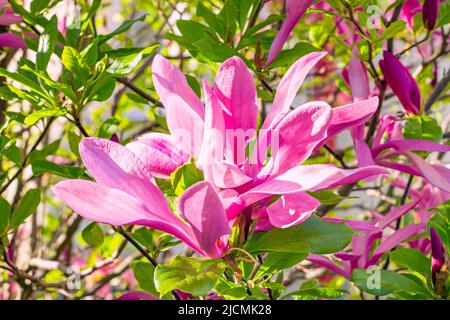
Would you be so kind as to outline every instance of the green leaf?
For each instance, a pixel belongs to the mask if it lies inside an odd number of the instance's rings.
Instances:
[[[61,58],[62,62],[66,69],[70,71],[74,79],[79,81],[78,86],[80,86],[89,78],[90,70],[89,66],[84,59],[80,54],[75,48],[69,46],[65,46]]]
[[[18,166],[21,166],[23,159],[21,150],[17,147],[15,145],[11,145],[9,148],[4,151],[4,155],[11,161]]]
[[[437,211],[430,219],[428,223],[429,227],[434,228],[438,234],[445,248],[447,253],[450,253],[450,200],[447,200],[446,202],[432,209]]]
[[[9,223],[11,211],[11,206],[6,200],[1,197],[0,198],[0,237],[4,236],[3,235],[7,230]]]
[[[288,293],[280,299],[284,299],[290,296],[293,296],[298,298],[310,300],[318,297],[320,298],[324,298],[335,299],[340,297],[346,293],[346,291],[342,289],[330,288],[311,288],[307,289],[302,289],[292,292]]]
[[[54,163],[46,160],[36,160],[32,162],[31,161],[32,171],[35,176],[39,176],[45,173],[49,173],[66,178],[75,179],[83,177],[85,169],[72,166],[68,166],[60,165]]]
[[[38,48],[36,56],[36,66],[37,70],[46,70],[48,64],[51,56],[55,49],[57,38],[58,31],[57,28],[57,18],[55,14],[49,22],[46,27],[43,33],[39,37]]]
[[[98,45],[100,45],[112,38],[129,30],[133,25],[135,23],[139,21],[143,21],[147,15],[143,15],[133,20],[127,20],[120,25],[119,27],[112,32],[106,35],[99,35],[96,40]]]
[[[68,132],[68,137],[69,147],[72,152],[78,157],[76,158],[80,158],[79,149],[79,144],[81,140],[81,136],[77,135],[75,132],[71,131]]]
[[[309,192],[308,193],[308,194],[320,201],[321,204],[328,205],[333,205],[337,204],[346,198],[339,195],[330,190],[321,190],[323,191]]]
[[[155,283],[156,289],[160,292],[160,296],[163,296],[167,293],[175,289],[190,293],[195,296],[202,296],[207,294],[214,286],[221,275],[224,267],[222,262],[218,260],[202,260],[188,257],[176,256],[168,265],[157,265],[155,272]]]
[[[179,196],[188,188],[194,184],[200,181],[204,180],[203,172],[198,169],[194,164],[190,163],[186,163],[175,170],[171,175],[171,181],[173,189],[176,195]]]
[[[23,197],[19,204],[17,208],[13,211],[11,219],[11,225],[10,223],[11,228],[17,228],[21,224],[34,212],[35,212],[40,202],[40,189],[30,189]]]
[[[254,235],[246,245],[246,250],[253,253],[272,252],[299,253],[309,253],[324,254],[337,252],[345,248],[350,242],[354,233],[352,229],[348,227],[345,223],[335,223],[329,222],[317,217],[313,216],[301,224],[290,228],[282,229],[274,229],[270,231]]]
[[[85,242],[89,245],[93,247],[96,247],[101,245],[104,241],[104,233],[102,229],[97,222],[92,222],[82,230],[82,237]]]
[[[156,289],[154,280],[155,268],[152,264],[146,262],[138,261],[131,265],[135,277],[138,283],[140,288],[156,296],[158,295],[158,291]]]
[[[109,118],[102,123],[98,131],[97,136],[100,138],[105,138],[109,139],[112,135],[118,131],[118,128],[120,124],[120,121],[116,118]]]
[[[48,117],[56,117],[65,115],[67,111],[66,109],[43,109],[34,112],[26,117],[24,121],[25,124],[29,126],[33,125],[38,121],[43,118]]]
[[[312,45],[307,42],[299,42],[291,49],[281,51],[275,60],[271,63],[269,67],[271,68],[284,67],[288,67],[292,64],[298,59],[311,52],[318,51],[318,49]]]
[[[34,150],[30,153],[28,159],[29,157],[30,162],[37,160],[43,159],[50,155],[54,154],[58,151],[61,140],[57,140],[47,145],[43,148],[40,150],[36,149]]]
[[[407,293],[420,299],[428,298],[432,296],[425,286],[420,284],[409,277],[403,274],[388,270],[373,269],[369,271],[364,269],[355,269],[352,273],[350,280],[360,289],[368,293],[379,296],[383,296],[392,293]]]
[[[421,252],[415,249],[402,248],[398,248],[390,253],[390,257],[391,261],[395,263],[398,267],[406,268],[410,271],[417,272],[422,275],[426,278],[431,279],[431,260]]]
[[[303,252],[299,253],[272,252],[268,254],[260,268],[255,278],[258,279],[262,277],[285,269],[290,268],[296,265],[306,258],[308,254]]]
[[[402,20],[397,20],[390,24],[389,26],[383,33],[379,39],[380,40],[385,40],[390,39],[394,37],[399,33],[405,30],[406,28],[406,22]]]
[[[442,135],[442,131],[440,126],[435,119],[429,116],[425,115],[416,115],[408,118],[406,122],[403,130],[403,134],[405,139],[428,140],[438,142],[440,142]]]

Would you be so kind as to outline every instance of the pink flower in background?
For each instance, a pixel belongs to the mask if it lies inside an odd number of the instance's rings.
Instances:
[[[431,246],[432,256],[432,263],[431,267],[432,271],[433,283],[435,284],[437,279],[437,275],[441,272],[442,267],[445,263],[445,253],[443,245],[441,240],[438,234],[434,228],[431,228],[430,231]]]
[[[421,97],[418,85],[414,78],[410,74],[408,71],[394,55],[388,51],[383,51],[383,58],[379,64],[385,80],[395,95],[396,95],[407,112],[411,114],[420,114]]]
[[[439,0],[425,0],[423,6],[423,22],[425,27],[429,30],[433,30],[435,26],[438,17],[439,11]]]
[[[386,115],[381,118],[378,128],[379,128],[374,137],[371,153],[374,160],[377,165],[396,170],[405,173],[421,177],[426,181],[445,192],[450,192],[450,169],[442,165],[428,163],[413,151],[442,152],[446,152],[450,151],[450,146],[440,144],[432,141],[424,140],[420,140],[404,139],[402,132],[403,127],[398,118],[393,115]],[[403,163],[398,160],[399,155],[406,158],[410,163]],[[382,142],[385,135],[386,141]]]
[[[312,262],[328,269],[347,278],[349,278],[353,270],[357,268],[368,268],[377,263],[384,254],[390,251],[405,241],[425,231],[427,227],[425,223],[410,224],[397,230],[396,228],[397,222],[400,218],[416,206],[419,201],[417,200],[402,206],[394,207],[385,215],[372,212],[374,219],[368,224],[368,228],[361,234],[354,235],[349,249],[332,255],[340,261],[340,265],[323,256],[314,254],[310,254],[307,259]]]
[[[419,0],[406,0],[403,4],[402,8],[401,17],[405,19],[408,23],[409,27],[412,27],[413,25],[414,20],[414,16],[422,11],[422,8],[420,3]]]
[[[286,0],[285,3],[286,13],[287,17],[283,22],[280,30],[272,43],[267,60],[267,65],[271,64],[275,60],[289,36],[291,32],[294,28],[297,23],[303,16],[314,1],[310,0]]]
[[[0,11],[3,10],[3,11],[0,15],[0,26],[8,26],[22,22],[22,18],[14,13],[12,9],[7,0],[0,0]],[[27,47],[22,37],[13,33],[7,32],[3,32],[5,33],[0,33],[0,47],[6,47],[26,49]]]
[[[212,187],[207,182],[201,182],[189,188],[183,195],[179,201],[179,215],[188,223],[184,222],[172,213],[167,202],[162,193],[154,184],[150,169],[125,147],[109,140],[96,138],[84,138],[80,144],[80,154],[86,167],[96,182],[77,179],[63,181],[55,185],[53,189],[54,193],[76,212],[87,219],[116,226],[132,224],[145,226],[161,230],[175,236],[190,246],[200,254],[211,257],[219,257],[226,249],[225,245],[219,238],[231,232],[225,213],[219,198]]]

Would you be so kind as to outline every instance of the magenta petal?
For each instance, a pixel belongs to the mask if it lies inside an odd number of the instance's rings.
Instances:
[[[148,209],[143,202],[128,194],[120,190],[107,187],[97,183],[85,180],[65,180],[55,185],[52,189],[55,195],[63,201],[78,214],[89,220],[113,225],[117,226],[134,223],[138,221],[143,221],[152,218],[152,214]]]
[[[404,241],[426,230],[426,224],[410,224],[398,230],[391,235],[384,239],[378,247],[374,251],[371,259],[371,263],[377,261],[384,253],[388,252],[393,249]]]
[[[167,107],[167,98],[172,94],[181,98],[186,105],[186,108],[190,108],[200,116],[200,118],[203,118],[204,112],[203,106],[200,100],[189,85],[183,73],[174,65],[169,60],[158,54],[153,58],[152,69],[152,74],[155,88],[165,107]]]
[[[439,12],[439,0],[426,0],[424,1],[423,10],[423,22],[427,29],[429,30],[433,30],[436,24]]]
[[[224,114],[226,129],[256,130],[257,116],[257,110],[256,89],[252,75],[244,62],[238,57],[232,57],[225,61],[221,66],[216,76],[214,90],[224,107]]]
[[[349,274],[334,263],[330,261],[330,260],[323,256],[315,254],[310,254],[307,258],[309,261],[319,265],[328,269],[333,272],[341,275],[346,278],[349,278],[350,274]]]
[[[397,220],[408,212],[418,204],[422,199],[418,199],[414,201],[404,205],[397,207],[392,207],[391,210],[378,221],[377,224],[379,227],[384,228],[388,226],[393,222]]]
[[[350,127],[364,124],[369,117],[377,111],[379,101],[378,97],[373,97],[366,100],[361,100],[353,103],[338,107],[332,109],[332,118],[331,123],[329,127],[327,136],[330,138],[334,136],[340,132]]]
[[[374,231],[382,231],[380,227],[376,226],[373,225],[366,222],[360,221],[342,219],[332,218],[323,218],[326,220],[331,222],[342,223],[346,223],[349,227],[353,229],[361,232]]]
[[[7,47],[24,49],[28,48],[24,41],[23,38],[15,34],[9,33],[0,33],[0,47]]]
[[[296,225],[301,223],[311,216],[320,204],[318,200],[304,192],[297,193],[289,194],[282,196],[267,208],[267,213],[272,225],[278,228],[285,228]]]
[[[90,174],[94,177],[97,182],[108,187],[124,191],[142,200],[151,212],[164,213],[170,212],[168,204],[160,190],[152,183],[152,177],[150,173],[137,156],[124,146],[106,139],[94,138],[84,138],[81,142],[79,147],[81,157]]]
[[[161,300],[158,298],[153,296],[148,293],[144,292],[128,292],[123,294],[115,300]]]
[[[318,164],[314,165],[297,166],[276,177],[271,178],[240,196],[235,205],[236,208],[229,209],[233,211],[251,204],[270,195],[286,194],[304,191],[313,191],[331,188],[341,185],[353,183],[371,176],[389,173],[386,170],[378,166],[371,166],[350,170],[346,170],[340,169],[332,165],[326,165]]]
[[[437,275],[441,270],[445,262],[445,253],[443,245],[441,240],[438,234],[433,227],[430,230],[431,247],[432,255],[432,264],[431,268],[432,270],[433,282],[435,283]]]
[[[217,187],[225,189],[230,188],[235,188],[240,186],[248,182],[254,180],[243,172],[241,170],[238,166],[233,163],[229,162],[222,161],[214,164],[213,167],[213,174],[214,182]]]
[[[179,200],[179,210],[183,217],[191,226],[194,234],[199,245],[206,255],[212,258],[219,258],[223,253],[217,244],[221,237],[231,233],[227,218],[219,197],[212,187],[208,182],[198,182],[185,191]]]
[[[388,51],[383,51],[383,60],[380,60],[379,64],[384,77],[389,86],[397,97],[407,112],[413,114],[419,114],[420,110],[421,97],[419,88],[417,83],[410,73],[392,53]]]
[[[301,85],[310,71],[317,63],[321,59],[326,55],[326,52],[313,52],[297,60],[289,69],[283,77],[277,89],[272,106],[262,126],[262,129],[267,129],[274,128],[285,115],[288,114],[290,108],[294,100]]]
[[[9,26],[13,24],[21,23],[23,21],[21,17],[15,14],[6,12],[9,10],[7,10],[1,14],[0,15],[0,25],[3,26]],[[1,7],[0,9],[1,11]]]
[[[191,240],[193,236],[187,226],[170,212],[156,212],[152,211],[148,208],[147,204],[127,193],[120,190],[107,187],[100,184],[85,180],[65,180],[55,185],[52,189],[56,196],[62,200],[72,209],[78,214],[89,220],[116,226],[127,225],[139,225],[151,227],[171,234],[183,241],[197,251],[201,252],[196,243]]]
[[[160,178],[169,178],[172,172],[189,160],[189,155],[183,151],[176,145],[171,136],[164,134],[152,132],[139,137],[137,140],[126,145],[126,147],[136,155],[150,172],[153,175]]]
[[[272,143],[272,157],[271,161],[265,168],[261,175],[266,174],[275,175],[283,172],[301,163],[308,158],[318,143],[324,139],[331,119],[331,107],[324,102],[310,102],[299,107],[287,115],[277,126],[271,134],[272,140],[277,141],[276,133],[278,136],[278,147]]]
[[[203,137],[201,148],[197,162],[197,166],[204,171],[205,181],[213,182],[214,178],[213,179],[212,166],[218,161],[222,161],[224,157],[225,141],[225,124],[222,110],[215,92],[204,82],[205,104],[205,119]]]
[[[410,152],[403,153],[414,163],[417,168],[421,173],[424,179],[425,179],[433,185],[446,192],[450,192],[450,169],[443,166],[429,164],[419,156]]]
[[[372,149],[372,153],[374,157],[377,157],[380,152],[388,148],[392,148],[399,152],[412,151],[422,151],[435,152],[433,151],[442,152],[450,152],[450,146],[446,145],[443,145],[433,141],[421,140],[416,140],[402,139],[400,140],[391,140]]]
[[[363,100],[368,98],[370,94],[369,81],[366,68],[362,62],[356,57],[357,49],[355,48],[352,53],[350,60],[349,68],[348,73],[348,77],[353,99],[356,101]]]
[[[313,2],[313,0],[286,0],[286,10],[287,18],[283,22],[280,30],[271,45],[267,61],[267,65],[271,64],[275,59],[278,55],[287,39],[297,23],[305,13],[308,8]]]

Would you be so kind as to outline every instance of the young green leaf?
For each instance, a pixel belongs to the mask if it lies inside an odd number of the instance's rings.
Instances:
[[[35,212],[40,202],[40,189],[30,189],[23,197],[18,206],[13,212],[12,214],[10,226],[12,228],[17,228],[21,224],[34,212]]]
[[[101,245],[104,241],[104,233],[102,229],[97,222],[92,222],[82,230],[82,237],[85,242],[89,245],[93,247],[96,247]]]

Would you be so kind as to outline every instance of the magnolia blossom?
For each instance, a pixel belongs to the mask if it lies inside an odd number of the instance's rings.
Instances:
[[[388,51],[383,51],[383,59],[379,63],[382,72],[385,80],[395,95],[396,95],[407,112],[411,114],[420,114],[421,97],[419,88],[415,80],[408,71],[394,55]]]
[[[262,140],[255,135],[257,114],[256,89],[251,74],[242,60],[235,56],[224,62],[218,73],[213,88],[204,83],[205,101],[204,105],[189,86],[182,72],[160,55],[155,56],[152,69],[155,88],[166,109],[166,118],[171,135],[148,134],[125,146],[110,140],[95,138],[86,138],[81,141],[79,149],[82,160],[95,182],[80,179],[62,181],[53,188],[55,194],[79,214],[88,219],[117,226],[129,224],[148,226],[174,235],[202,255],[214,258],[222,256],[228,248],[228,236],[235,218],[244,210],[265,229],[272,227],[286,227],[302,222],[321,204],[306,192],[330,188],[385,173],[384,168],[369,166],[351,170],[342,170],[332,165],[319,164],[299,166],[316,148],[346,128],[361,124],[376,110],[378,99],[374,98],[335,108],[321,102],[311,102],[289,111],[297,92],[308,72],[325,53],[317,52],[301,58],[289,69],[278,88],[272,108],[261,127]],[[197,167],[203,170],[206,181],[198,182],[186,190],[179,199],[177,213],[173,213],[162,193],[153,182],[153,176],[166,177],[191,157],[196,159]],[[271,158],[265,161],[269,145],[267,137],[277,139]],[[254,138],[256,149],[248,158],[244,152]],[[269,199],[276,195],[282,196],[268,207]],[[202,134],[195,133],[200,129]]]
[[[419,200],[416,200],[407,204],[397,207],[393,207],[385,216],[372,211],[373,219],[362,234],[354,234],[351,244],[351,250],[346,250],[332,255],[340,261],[340,265],[336,263],[324,256],[313,254],[308,255],[308,260],[345,277],[350,278],[353,270],[357,268],[362,268],[366,269],[376,264],[384,254],[390,251],[406,240],[425,231],[426,229],[426,223],[420,223],[410,224],[400,229],[396,230],[397,221],[418,204]]]
[[[439,9],[439,0],[426,0],[424,1],[423,10],[423,22],[425,27],[429,30],[433,30],[435,26],[438,17]]]
[[[436,283],[437,277],[437,276],[440,272],[445,262],[445,253],[443,245],[441,240],[438,234],[434,228],[431,228],[430,231],[431,246],[432,256],[432,263],[431,267],[432,271],[433,283]]]
[[[7,0],[0,0],[0,11],[4,10],[0,15],[0,26],[8,26],[22,22],[22,18],[14,13],[13,9],[12,9]],[[7,32],[3,32],[5,33],[0,33],[0,47],[6,47],[26,49],[26,45],[24,41],[20,36],[13,33]]]

